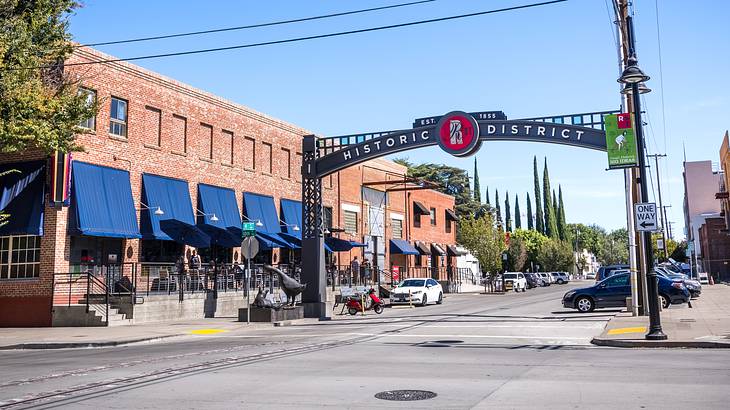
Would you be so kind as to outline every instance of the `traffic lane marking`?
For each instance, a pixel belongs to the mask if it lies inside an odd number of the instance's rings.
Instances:
[[[227,330],[219,329],[198,329],[190,331],[190,334],[197,335],[210,335],[217,334],[225,332],[227,332]]]
[[[608,330],[607,335],[616,335],[620,334],[637,333],[644,333],[648,330],[647,329],[646,327],[629,327],[625,328],[617,328]]]

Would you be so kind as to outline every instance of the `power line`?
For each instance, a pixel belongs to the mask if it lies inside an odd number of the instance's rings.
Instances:
[[[569,0],[553,0],[548,1],[485,11],[451,16],[376,27],[317,35],[254,43],[223,47],[157,54],[148,55],[125,58],[103,59],[104,60],[70,63],[63,64],[65,67],[128,61],[133,61],[149,59],[198,54],[224,51],[272,45],[291,43],[302,41],[326,38],[385,30],[465,18],[529,8],[565,2]],[[13,70],[40,69],[52,68],[54,66],[48,65],[43,66],[25,67],[11,67],[3,69],[5,71]]]
[[[91,47],[139,42],[175,38],[232,31],[266,27],[331,18],[383,10],[403,7],[438,1],[436,0],[421,0],[407,3],[403,3],[371,8],[314,16],[294,19],[247,25],[188,32],[129,39],[83,44],[75,47]]]

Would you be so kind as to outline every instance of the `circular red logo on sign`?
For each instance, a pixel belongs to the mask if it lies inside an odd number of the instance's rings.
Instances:
[[[439,146],[445,151],[455,156],[467,156],[476,152],[480,145],[478,124],[472,116],[466,113],[459,111],[454,111],[443,116],[437,123],[435,131],[438,138]]]

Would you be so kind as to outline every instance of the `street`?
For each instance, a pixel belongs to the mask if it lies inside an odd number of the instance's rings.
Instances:
[[[0,407],[25,408],[301,408],[329,407],[346,408],[401,407],[403,403],[375,398],[376,393],[394,390],[423,390],[435,393],[436,397],[407,404],[417,408],[537,408],[626,408],[726,408],[730,370],[727,350],[616,349],[591,346],[590,342],[616,310],[605,310],[586,315],[561,308],[560,297],[575,283],[501,295],[462,294],[446,297],[443,305],[414,308],[402,307],[386,309],[382,315],[340,316],[329,322],[306,321],[291,326],[235,330],[216,333],[215,326],[199,333],[162,342],[107,348],[0,352],[4,378],[0,383]]]

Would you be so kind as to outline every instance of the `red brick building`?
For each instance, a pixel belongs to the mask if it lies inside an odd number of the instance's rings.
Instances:
[[[50,164],[43,153],[0,155],[0,170],[24,168],[25,174],[0,179],[10,196],[0,198],[1,209],[11,214],[11,223],[0,228],[0,326],[50,326],[53,320],[54,275],[82,270],[88,265],[118,264],[134,268],[136,277],[146,275],[149,290],[153,266],[172,264],[181,253],[190,258],[200,230],[209,227],[203,234],[220,234],[222,239],[212,248],[198,249],[206,260],[214,255],[224,262],[239,261],[240,249],[230,243],[242,220],[255,220],[264,250],[257,258],[260,262],[283,263],[297,260],[296,232],[300,219],[302,136],[311,132],[123,61],[108,63],[68,67],[71,74],[77,74],[90,100],[99,101],[99,115],[83,124],[89,132],[78,136],[78,142],[86,151],[74,153],[70,182],[70,206],[55,206],[49,202]],[[390,238],[446,245],[455,243],[454,229],[447,233],[446,212],[453,209],[453,198],[433,191],[392,192],[382,195],[388,185],[367,185],[362,183],[404,179],[405,168],[386,160],[375,160],[329,176],[323,182],[325,214],[329,226],[342,228],[332,235],[368,246],[334,254],[339,264],[350,264],[350,255],[371,258],[381,269],[397,263],[410,266],[429,266],[425,258],[404,255],[391,259]],[[77,50],[69,62],[91,62],[111,58],[107,55],[86,48]],[[412,226],[415,202],[436,211],[435,225],[423,216],[420,227]],[[445,267],[447,262],[437,258],[433,264]]]

